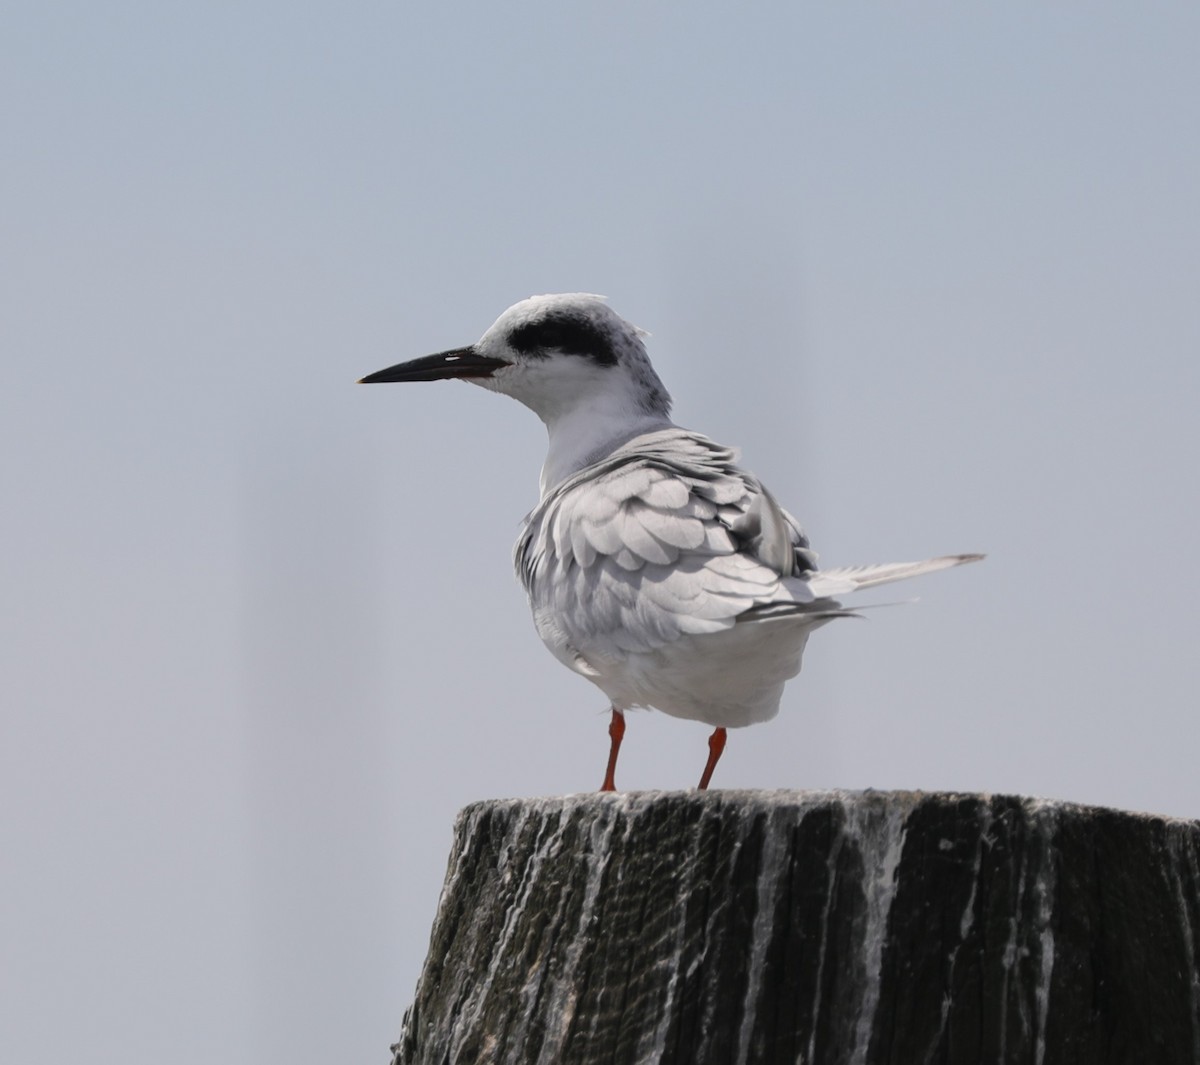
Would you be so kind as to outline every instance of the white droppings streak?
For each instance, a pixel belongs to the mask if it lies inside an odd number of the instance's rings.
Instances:
[[[906,795],[904,803],[891,798],[885,809],[880,802],[868,802],[866,798],[843,807],[847,810],[846,833],[857,845],[863,861],[866,896],[866,922],[861,950],[865,969],[865,984],[855,1028],[854,1048],[850,1060],[855,1065],[864,1065],[880,993],[883,957],[890,908],[895,894],[896,875],[903,849],[906,820],[914,805],[914,797]]]
[[[656,1029],[651,1037],[639,1046],[639,1060],[661,1062],[665,1052],[667,1037],[674,1019],[675,999],[683,973],[681,958],[686,928],[688,907],[685,903],[676,907],[677,918],[674,925],[669,956],[667,986]],[[691,833],[691,852],[682,860],[681,867],[689,873],[689,882],[685,891],[684,884],[680,885],[681,899],[690,898],[695,885],[700,838],[699,833]]]
[[[456,892],[464,870],[465,858],[482,812],[482,807],[473,807],[463,811],[459,814],[454,827],[454,839],[459,845],[456,851],[452,852],[445,879],[439,896],[437,912],[441,913],[446,903]]]
[[[590,853],[587,858],[587,875],[576,934],[572,938],[561,970],[555,977],[547,995],[548,1006],[540,1012],[549,1023],[537,1061],[549,1065],[561,1060],[577,1005],[580,991],[576,977],[585,946],[591,940],[586,931],[592,920],[610,855],[612,835],[618,820],[618,810],[627,815],[622,818],[627,836],[634,818],[628,811],[629,802],[623,796],[615,796],[605,800],[602,814],[590,826]],[[573,811],[569,809],[563,819],[564,826]]]
[[[974,923],[974,912],[984,849],[987,844],[993,818],[993,812],[990,804],[985,800],[980,813],[981,817],[980,832],[972,864],[972,882],[970,894],[964,908],[960,924],[960,943],[955,949],[955,954],[968,935]]]
[[[538,1022],[539,1065],[562,1061],[568,1039],[588,1041],[589,1032],[580,1030],[580,974],[587,964],[607,874],[622,879],[631,872],[612,865],[618,832],[635,842],[642,817],[662,802],[659,794],[514,801],[468,809],[461,819],[438,910],[447,908],[484,859],[491,906],[460,913],[454,948],[480,967],[455,993],[453,1021],[442,1026],[438,1046],[454,1062],[469,1044],[491,1054],[482,1038],[502,1039],[504,1047],[526,1046]],[[686,850],[661,857],[682,864],[678,896],[685,901],[707,873],[713,821],[720,825],[720,883],[703,885],[712,903],[703,929],[693,927],[698,943],[709,943],[730,915],[729,883],[752,826],[761,823],[762,853],[755,891],[757,909],[745,940],[736,945],[749,966],[733,1062],[749,1061],[762,1011],[772,933],[791,870],[787,854],[795,827],[812,809],[840,809],[845,821],[822,860],[829,862],[829,889],[822,901],[820,943],[806,944],[806,965],[816,966],[813,1016],[856,1009],[841,1060],[864,1065],[879,1016],[890,917],[909,818],[925,797],[918,793],[726,793],[704,798],[698,824],[689,825]],[[1009,868],[1013,912],[1001,948],[1000,999],[992,1016],[1000,1040],[1018,1031],[1034,1046],[1029,1065],[1049,1065],[1046,1041],[1056,956],[1061,968],[1063,943],[1056,944],[1056,837],[1072,808],[1026,799],[1023,808],[1028,837],[1017,868]],[[680,904],[674,913],[656,915],[655,1011],[635,1040],[638,1060],[661,1061],[684,986],[713,961],[701,946],[683,967],[688,907]],[[1189,971],[1195,975],[1199,952],[1193,895],[1200,873],[1193,823],[1185,822],[1178,832],[1167,831],[1169,900]],[[570,861],[573,926],[560,929],[539,953],[519,940],[535,918],[530,905],[546,906],[547,880]],[[948,973],[973,929],[982,867],[996,812],[981,795],[979,842],[963,863],[971,862],[971,884],[959,920],[948,927]],[[856,905],[848,954],[827,958],[829,926],[837,901],[837,870],[861,862],[861,909]],[[830,965],[863,972],[858,998],[841,1003],[822,1003],[822,985]],[[478,1030],[503,987],[519,1001],[508,1008],[509,1027],[498,1035]],[[1200,1062],[1200,980],[1190,983],[1191,1039]],[[688,1034],[704,1046],[716,1016],[710,1000]],[[812,1065],[817,1048],[814,1032],[797,1052],[797,1065]],[[955,850],[955,841],[932,839],[930,845],[943,853]],[[953,1002],[940,1002],[943,1032]],[[565,830],[570,826],[571,854],[564,853]],[[520,957],[522,972],[512,972],[513,957]]]
[[[1039,977],[1035,995],[1037,1015],[1036,1065],[1043,1065],[1045,1054],[1045,1037],[1049,1008],[1049,998],[1054,965],[1055,947],[1053,928],[1053,911],[1056,883],[1054,838],[1057,828],[1058,812],[1054,804],[1030,802],[1028,809],[1032,820],[1044,842],[1042,863],[1035,880],[1035,890],[1037,897],[1037,919],[1039,931]]]
[[[813,1004],[811,1015],[814,1019],[820,1017],[824,979],[825,962],[828,952],[826,947],[830,926],[830,919],[834,900],[838,886],[837,871],[845,835],[840,833],[832,842],[827,860],[828,884],[820,925],[821,933],[821,940],[818,946],[818,963],[816,975]],[[804,1065],[816,1061],[816,1041],[818,1026],[815,1022],[810,1029],[806,1055],[801,1054],[796,1065]]]
[[[733,877],[744,842],[743,824],[739,824],[735,837],[727,852],[727,879],[720,885],[714,885],[712,896],[714,902],[710,907],[703,937],[704,949],[698,952],[689,967],[688,974],[689,979],[695,974],[696,970],[707,963],[708,944],[717,943],[720,937],[716,933],[718,922],[722,920],[732,894]],[[713,1029],[716,1003],[714,997],[706,996],[705,1005],[697,1021],[698,1038],[702,1044],[707,1042]],[[723,812],[715,804],[704,811],[701,820],[701,826],[705,821],[715,818],[720,820]],[[741,811],[741,821],[745,816],[745,811]]]
[[[1026,890],[1027,870],[1026,857],[1022,855],[1014,900],[1008,919],[1008,935],[1002,956],[1002,973],[998,1006],[999,1056],[1003,1061],[1007,1052],[1008,1013],[1010,998],[1010,988],[1019,955],[1018,937],[1021,930],[1021,910]],[[1017,1000],[1023,1026],[1028,1027],[1028,1017],[1024,1006],[1025,998]]]
[[[561,820],[544,815],[539,818],[538,837],[517,896],[507,914],[500,934],[490,954],[490,962],[482,978],[463,1003],[451,1042],[454,1058],[460,1053],[460,1040],[474,1031],[496,975],[497,965],[506,958],[508,945],[535,884],[544,858],[560,839],[558,832],[547,832],[548,827],[553,824],[557,828]],[[499,863],[502,869],[508,862],[512,844],[519,839],[523,828],[532,813],[538,808],[533,804],[521,804],[516,822],[506,833],[507,845]]]
[[[779,823],[778,806],[771,808],[765,819],[763,827],[763,848],[757,886],[756,912],[751,937],[747,987],[743,1004],[742,1024],[739,1032],[737,1062],[742,1065],[748,1061],[766,962],[766,955],[775,923],[775,909],[779,896],[780,881],[786,871],[787,831]],[[753,821],[743,818],[742,829],[743,837]]]
[[[993,812],[989,796],[981,796],[979,815],[979,833],[972,862],[971,887],[959,923],[959,941],[950,949],[946,970],[948,978],[952,978],[957,956],[973,925],[975,904],[977,897],[984,850],[987,843],[993,819]],[[952,991],[948,987],[943,994],[938,1036],[929,1044],[934,1047],[939,1046],[947,1023],[952,1002]],[[938,849],[944,852],[952,850],[954,845],[953,840],[940,840]]]

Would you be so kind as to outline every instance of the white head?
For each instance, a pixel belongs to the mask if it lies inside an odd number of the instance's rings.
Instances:
[[[548,427],[550,448],[543,474],[543,490],[637,433],[669,424],[670,397],[650,363],[638,329],[618,316],[599,295],[571,293],[530,297],[507,309],[475,344],[393,366],[363,379],[363,383],[463,379],[515,398],[534,411]]]
[[[509,395],[528,406],[548,424],[575,407],[597,403],[602,397],[623,401],[632,415],[669,414],[671,398],[649,362],[639,329],[618,316],[601,296],[572,293],[535,296],[519,302],[504,312],[475,345],[476,352],[502,360],[509,365],[479,382],[485,387]]]

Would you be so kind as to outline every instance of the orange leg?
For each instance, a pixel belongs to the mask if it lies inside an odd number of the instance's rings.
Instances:
[[[616,791],[614,779],[615,770],[618,754],[625,731],[625,721],[622,712],[613,707],[609,731],[611,742],[610,753],[604,780],[600,791]]]
[[[717,727],[710,737],[708,743],[710,753],[702,776],[698,786],[701,791],[707,789],[716,765],[725,747],[727,735],[725,727]]]

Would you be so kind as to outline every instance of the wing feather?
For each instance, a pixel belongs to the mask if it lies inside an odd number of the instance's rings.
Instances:
[[[587,541],[598,554],[604,556],[613,556],[624,547],[616,519],[620,512],[619,508],[609,518],[602,519],[587,515],[578,519]]]
[[[515,567],[528,595],[540,635],[563,661],[589,676],[599,661],[657,649],[684,636],[718,632],[740,624],[780,624],[782,619],[799,617],[815,623],[847,613],[832,597],[978,559],[977,555],[948,556],[927,561],[816,571],[816,558],[801,527],[753,476],[737,467],[735,453],[687,430],[669,429],[638,437],[551,489],[527,518],[514,552]]]
[[[636,504],[630,508],[630,513],[650,535],[660,542],[676,549],[668,560],[674,562],[680,550],[694,550],[705,542],[705,523],[699,519],[687,517],[674,508],[669,510]],[[651,562],[663,560],[647,557]]]
[[[621,569],[631,572],[639,570],[644,566],[644,560],[628,548],[623,546],[611,557]]]
[[[687,506],[691,493],[687,485],[677,478],[668,475],[662,471],[657,471],[662,475],[647,490],[637,493],[638,497],[651,507],[666,511],[679,510]]]
[[[821,598],[844,594],[980,560],[985,556],[979,554],[965,554],[940,557],[923,561],[868,565],[838,568],[808,575],[804,580],[814,595]]]
[[[793,604],[804,597],[781,583],[808,547],[800,527],[775,504],[756,479],[736,466],[733,452],[685,430],[667,430],[638,438],[552,489],[528,518],[515,552],[519,571],[545,639],[566,640],[572,654],[592,655],[651,650],[685,636],[731,629],[740,615],[781,598]]]
[[[669,549],[668,545],[651,533],[650,527],[656,524],[653,518],[659,513],[644,506],[639,509],[634,501],[618,510],[618,515],[614,520],[622,544],[642,560],[650,563],[669,564],[678,558],[678,551]]]
[[[570,553],[582,568],[588,568],[596,561],[597,549],[589,539],[583,522],[579,521],[570,523],[559,521],[555,525],[566,525],[568,529]],[[556,535],[555,539],[556,547],[562,556],[566,558],[565,545],[559,546],[561,542],[560,537]]]

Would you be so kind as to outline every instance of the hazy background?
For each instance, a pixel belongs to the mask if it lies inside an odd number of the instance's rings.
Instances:
[[[822,630],[775,723],[734,733],[714,783],[723,787],[950,788],[1024,793],[1200,817],[1196,738],[1200,503],[1200,9],[1189,5],[845,5],[117,3],[6,3],[0,35],[4,152],[0,241],[2,536],[0,1053],[7,1062],[385,1063],[422,961],[457,810],[476,798],[573,792],[597,787],[608,747],[603,698],[543,651],[509,566],[518,521],[535,501],[544,429],[517,404],[460,384],[355,387],[356,377],[407,358],[473,341],[512,301],[543,291],[594,290],[644,328],[681,422],[731,444],[801,519],[830,566],[982,549],[988,562],[878,594],[922,601]],[[707,753],[703,726],[643,714],[631,718],[618,781],[626,788],[692,787]]]

